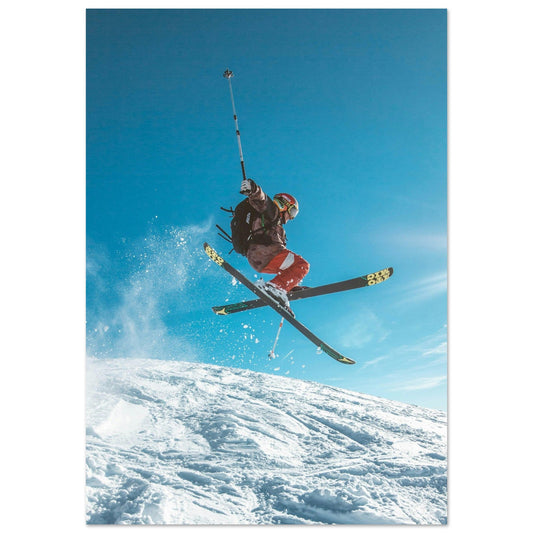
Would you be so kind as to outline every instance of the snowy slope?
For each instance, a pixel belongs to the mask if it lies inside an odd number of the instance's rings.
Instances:
[[[322,523],[352,524],[446,524],[447,502],[446,417],[443,413],[310,382],[211,365],[153,360],[89,360],[87,368],[87,522],[93,524],[299,524]]]

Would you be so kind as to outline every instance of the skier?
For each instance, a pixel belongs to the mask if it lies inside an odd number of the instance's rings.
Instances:
[[[286,236],[283,225],[295,218],[298,213],[298,203],[294,197],[285,193],[278,193],[272,199],[265,194],[261,188],[252,179],[243,179],[240,192],[248,197],[248,201],[257,214],[252,226],[252,234],[246,256],[250,264],[259,273],[277,274],[272,280],[265,284],[261,279],[258,285],[286,308],[290,308],[287,293],[295,288],[303,279],[309,270],[309,264],[305,259],[286,248]]]

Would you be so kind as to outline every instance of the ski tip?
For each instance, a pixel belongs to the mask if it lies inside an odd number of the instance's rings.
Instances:
[[[391,277],[393,273],[393,267],[388,267],[388,268],[369,274],[363,277],[363,279],[366,279],[368,286],[376,285],[385,281]]]
[[[209,258],[214,262],[220,266],[224,266],[225,261],[224,260],[208,243],[204,243],[204,249]]]
[[[353,360],[344,356],[339,356],[341,357],[335,357],[336,360],[341,363],[345,364],[352,365],[356,363],[357,362]]]
[[[356,364],[356,361],[352,360],[348,358],[345,357],[339,362],[351,365]]]
[[[333,358],[337,361],[341,363],[348,364],[353,364],[357,363],[353,360],[344,356],[329,346],[324,343],[320,344],[320,349],[328,355]]]

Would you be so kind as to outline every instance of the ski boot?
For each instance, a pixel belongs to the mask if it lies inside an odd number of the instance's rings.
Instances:
[[[271,282],[264,282],[264,280],[260,280],[255,284],[260,288],[278,303],[294,317],[294,313],[290,307],[290,306],[286,291],[285,291]]]

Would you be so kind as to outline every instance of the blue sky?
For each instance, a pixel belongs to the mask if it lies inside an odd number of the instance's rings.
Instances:
[[[446,409],[447,291],[447,117],[446,10],[88,10],[87,15],[87,325],[89,353],[102,357],[135,356],[183,358],[297,377],[433,408]],[[237,204],[241,175],[228,84],[221,74],[228,67],[234,71],[233,87],[247,173],[269,193],[290,192],[301,202],[299,218],[287,225],[290,248],[304,256],[312,266],[304,283],[315,286],[394,266],[395,274],[389,281],[375,287],[294,303],[296,315],[323,339],[359,363],[347,368],[321,353],[289,325],[284,326],[277,350],[280,357],[270,362],[267,357],[280,319],[269,308],[225,318],[213,315],[210,306],[249,297],[247,292],[207,259],[200,245],[205,239],[226,255],[230,247],[216,236],[215,224],[229,225],[229,219],[217,208]],[[232,254],[228,259],[250,277],[256,275],[243,257]]]

